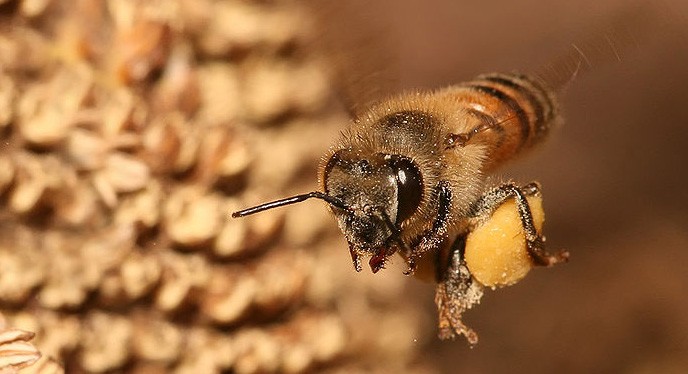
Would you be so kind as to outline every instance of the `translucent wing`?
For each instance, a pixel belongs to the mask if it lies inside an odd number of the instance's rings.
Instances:
[[[398,59],[391,48],[397,41],[393,40],[389,19],[384,16],[386,13],[378,3],[359,0],[344,1],[306,0],[304,4],[307,11],[311,13],[314,23],[312,40],[315,51],[322,54],[334,86],[334,90],[345,107],[353,115],[359,113],[372,103],[399,91],[397,65]]]
[[[549,87],[555,90],[562,90],[577,77],[593,69],[610,62],[618,62],[632,57],[634,51],[641,47],[642,43],[657,37],[669,31],[672,18],[667,7],[660,3],[632,5],[619,12],[602,27],[596,30],[586,32],[587,37],[572,43],[567,51],[536,71],[534,75],[543,81]]]

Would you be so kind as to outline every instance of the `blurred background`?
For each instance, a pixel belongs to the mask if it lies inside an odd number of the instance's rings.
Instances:
[[[629,31],[641,36],[638,48],[625,55],[621,62],[593,67],[592,71],[576,78],[561,98],[565,122],[542,148],[502,170],[503,177],[523,181],[538,180],[544,188],[547,243],[550,249],[565,248],[571,252],[571,263],[548,270],[535,270],[517,286],[488,293],[478,307],[467,313],[465,320],[481,334],[480,344],[472,350],[461,340],[449,343],[435,341],[426,348],[426,355],[439,361],[443,372],[683,372],[688,369],[688,302],[685,297],[688,274],[683,267],[688,261],[688,193],[685,187],[688,170],[688,115],[684,104],[688,97],[688,6],[682,1],[653,2],[646,14],[655,16],[655,26],[647,29],[629,23]],[[394,2],[394,36],[403,41],[398,48],[404,86],[435,88],[491,71],[532,71],[635,6],[638,2],[612,1],[561,2],[529,1],[498,3],[469,1],[420,3],[411,1]],[[432,313],[431,292],[427,290],[428,313]]]
[[[437,340],[434,286],[403,276],[399,259],[379,274],[354,273],[344,240],[322,205],[311,202],[241,220],[229,219],[229,212],[287,194],[316,189],[317,161],[348,121],[343,105],[355,105],[396,89],[437,88],[491,71],[535,71],[635,6],[623,0],[559,2],[532,0],[499,4],[482,1],[354,1],[304,14],[293,1],[135,0],[90,1],[0,0],[0,331],[13,327],[36,332],[33,342],[45,357],[28,370],[96,373],[427,372],[571,372],[682,373],[688,370],[688,271],[688,193],[685,187],[688,157],[688,83],[688,3],[677,0],[646,4],[651,25],[638,28],[639,44],[618,63],[602,64],[576,78],[561,98],[565,122],[542,147],[502,169],[497,177],[542,183],[546,216],[545,232],[549,249],[569,249],[572,261],[552,269],[537,269],[515,286],[491,292],[463,320],[480,334],[480,343],[471,349],[462,338],[447,343]]]

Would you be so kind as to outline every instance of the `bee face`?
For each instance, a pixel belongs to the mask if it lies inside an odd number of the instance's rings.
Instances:
[[[373,271],[378,271],[386,257],[394,253],[396,247],[403,246],[399,237],[403,222],[416,212],[421,201],[423,192],[421,173],[415,163],[407,157],[380,153],[367,153],[361,150],[343,149],[334,153],[327,162],[323,170],[323,178],[325,193],[341,201],[348,209],[332,208],[333,212],[353,254],[375,256],[376,260],[370,260]],[[373,266],[373,262],[380,265]]]

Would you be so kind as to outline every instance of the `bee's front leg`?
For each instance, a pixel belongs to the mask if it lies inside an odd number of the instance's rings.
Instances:
[[[436,191],[438,198],[438,205],[437,214],[433,222],[431,229],[423,233],[411,246],[410,253],[406,256],[409,267],[405,274],[410,275],[414,273],[416,268],[416,259],[420,257],[423,253],[430,251],[438,250],[439,247],[446,238],[447,231],[452,201],[452,192],[448,181],[440,181],[436,187]]]

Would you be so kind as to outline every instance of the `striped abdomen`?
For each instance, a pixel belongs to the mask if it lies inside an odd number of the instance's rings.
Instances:
[[[450,95],[473,119],[467,122],[475,125],[468,129],[464,129],[463,139],[472,143],[480,143],[488,145],[488,151],[483,170],[490,170],[540,142],[558,118],[557,108],[552,94],[533,78],[515,74],[489,74],[480,76],[474,80],[450,87],[441,93],[445,95]]]

